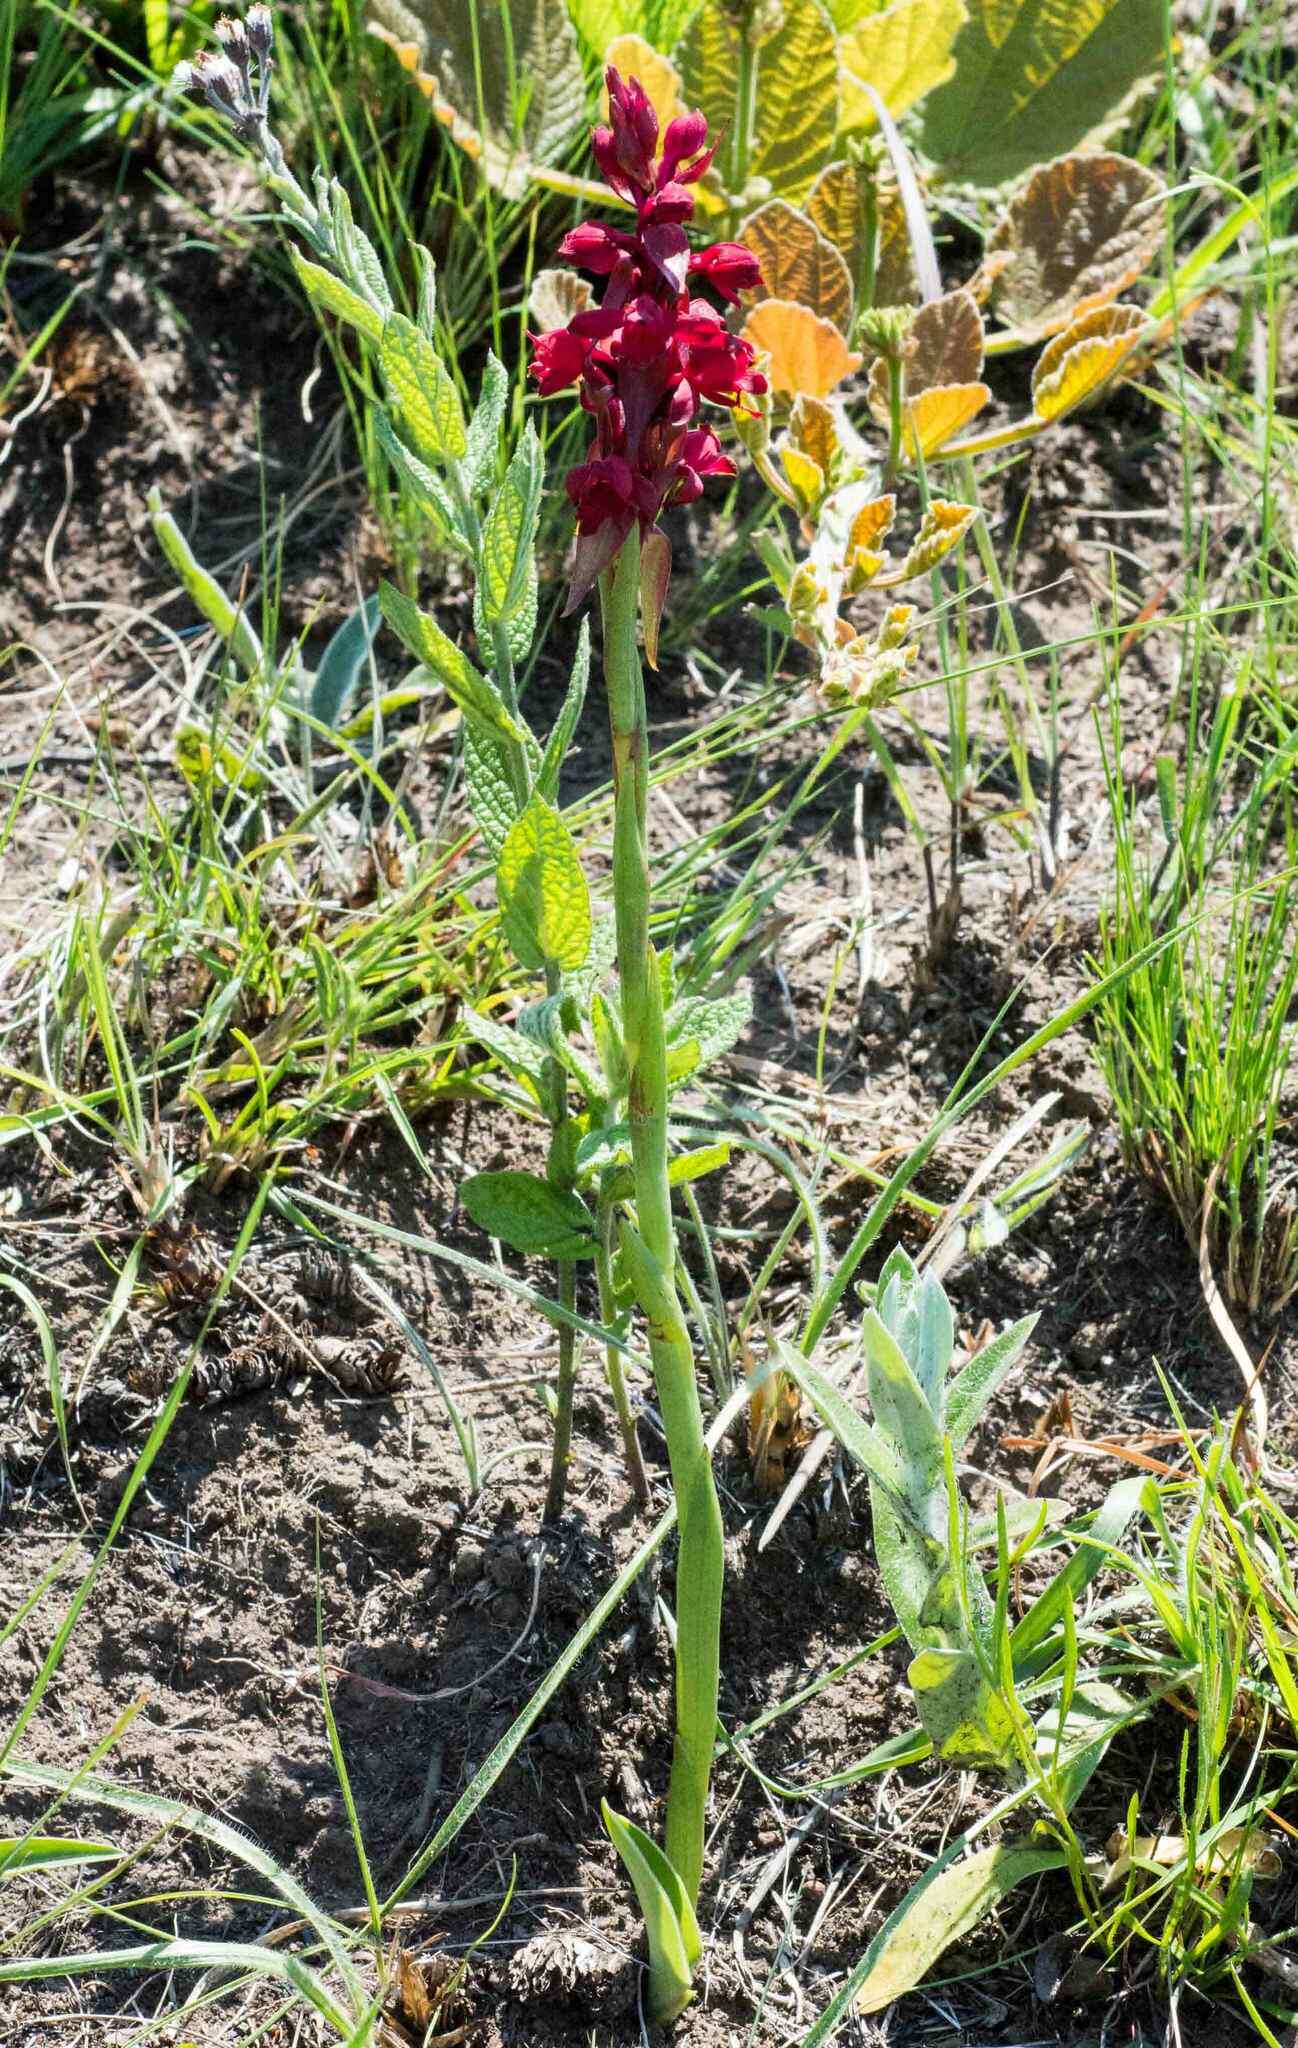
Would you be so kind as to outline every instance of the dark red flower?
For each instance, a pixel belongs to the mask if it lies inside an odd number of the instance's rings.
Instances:
[[[736,303],[741,292],[754,289],[761,283],[760,272],[756,257],[742,244],[722,242],[692,254],[689,263],[689,275],[704,279],[727,303]]]
[[[593,275],[607,275],[613,270],[620,256],[635,249],[635,237],[610,229],[602,223],[589,222],[580,224],[569,232],[560,243],[557,253]]]
[[[693,502],[709,476],[733,475],[734,469],[712,429],[694,425],[703,401],[730,407],[767,388],[748,342],[728,330],[714,306],[689,294],[688,280],[696,278],[729,303],[761,282],[756,261],[747,249],[729,242],[692,254],[685,229],[695,210],[693,186],[712,163],[704,116],[682,112],[667,125],[659,153],[659,123],[641,83],[608,68],[609,123],[592,131],[592,150],[607,184],[636,211],[635,232],[584,222],[565,235],[559,253],[606,283],[600,304],[575,316],[568,327],[535,343],[533,371],[543,396],[576,384],[596,431],[586,459],[566,480],[579,531],[567,609],[583,600],[637,523],[647,538],[665,506]]]
[[[540,395],[549,396],[577,382],[583,372],[590,346],[569,327],[533,337],[532,375],[536,378]]]

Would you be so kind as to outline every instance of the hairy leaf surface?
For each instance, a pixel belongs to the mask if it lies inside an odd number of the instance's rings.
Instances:
[[[955,41],[955,74],[932,94],[925,104],[922,140],[925,153],[952,175],[982,185],[1000,184],[1073,148],[1111,116],[1133,87],[1153,70],[1163,48],[1163,0],[969,0],[970,16]]]

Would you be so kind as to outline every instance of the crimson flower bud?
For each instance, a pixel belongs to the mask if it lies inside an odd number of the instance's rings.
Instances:
[[[533,358],[531,369],[541,396],[550,396],[576,383],[584,372],[590,345],[568,327],[533,337]]]
[[[569,231],[560,242],[557,253],[593,275],[602,276],[611,273],[630,239],[600,223],[584,222]]]
[[[690,275],[703,278],[727,303],[736,303],[741,292],[754,289],[761,283],[759,266],[756,257],[743,244],[722,241],[692,255],[689,266]]]
[[[700,111],[687,111],[676,116],[669,122],[664,134],[658,177],[659,188],[681,175],[691,182],[702,173],[697,171],[680,172],[680,166],[703,150],[707,139],[707,119]]]
[[[616,67],[610,65],[604,75],[609,96],[610,122],[618,161],[628,178],[646,194],[654,190],[654,159],[659,129],[657,115],[640,82],[635,79],[623,80]]]

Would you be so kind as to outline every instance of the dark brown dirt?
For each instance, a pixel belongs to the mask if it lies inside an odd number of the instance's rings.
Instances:
[[[542,1537],[548,1347],[516,1303],[430,1257],[356,1234],[474,1424],[486,1484],[472,1496],[445,1407],[417,1358],[393,1397],[351,1395],[305,1371],[240,1401],[180,1408],[21,1745],[25,1756],[74,1768],[121,1722],[103,1769],[252,1832],[331,1910],[360,1904],[363,1889],[322,1716],[318,1643],[367,1854],[380,1893],[394,1885],[640,1539],[594,1359],[585,1360],[569,1514]],[[59,913],[51,878],[71,847],[94,748],[85,713],[149,715],[160,688],[129,650],[82,661],[83,619],[56,608],[43,562],[71,463],[72,488],[51,561],[64,600],[151,606],[166,583],[140,522],[148,484],[190,501],[215,558],[250,545],[260,519],[256,470],[296,483],[320,442],[299,404],[316,343],[304,320],[234,255],[177,246],[178,204],[128,193],[105,240],[91,233],[95,200],[73,188],[47,232],[51,251],[77,237],[87,276],[112,252],[84,309],[93,334],[128,337],[99,389],[29,426],[0,492],[11,626],[75,681],[66,701],[25,662],[0,691],[3,794],[54,707],[31,830],[9,845],[0,896],[9,945]],[[860,753],[798,821],[808,851],[776,947],[755,971],[756,1022],[723,1080],[733,1094],[800,1104],[810,1165],[823,1129],[846,1159],[892,1163],[923,1133],[1008,995],[1020,991],[988,1057],[1000,1055],[1078,990],[1108,861],[1102,784],[1088,707],[1101,682],[1093,647],[1064,661],[1066,752],[1058,792],[1058,881],[996,821],[1011,786],[994,770],[965,826],[964,909],[949,947],[930,960],[925,873],[881,776]],[[512,1880],[509,1910],[472,1965],[470,2007],[484,2045],[635,2041],[635,1914],[597,1816],[601,1796],[653,1823],[667,1774],[671,1661],[648,1575],[630,1593],[510,1768],[419,1888],[428,1905],[403,1938],[440,1928],[457,1950],[488,1928]],[[949,1282],[964,1330],[1039,1311],[1034,1346],[974,1447],[976,1467],[1023,1485],[1031,1460],[1001,1445],[1067,1386],[1082,1434],[1164,1422],[1161,1366],[1195,1422],[1238,1402],[1238,1380],[1204,1313],[1193,1259],[1172,1218],[1119,1160],[1084,1032],[1071,1034],[955,1133],[919,1186],[947,1200],[1015,1113],[1049,1087],[1061,1117],[1094,1123],[1091,1151],[1048,1206],[998,1251],[956,1264]],[[77,1136],[0,1151],[3,1254],[52,1316],[71,1413],[73,1493],[50,1422],[41,1356],[21,1304],[0,1292],[0,1616],[10,1615],[69,1544],[62,1575],[3,1649],[0,1727],[8,1727],[107,1528],[150,1424],[198,1326],[192,1316],[133,1301],[101,1356],[86,1356],[134,1220],[110,1161]],[[800,2035],[932,1852],[978,1812],[985,1788],[927,1768],[861,1783],[821,1806],[779,1802],[731,1757],[719,1764],[703,1917],[709,1956],[698,2003],[677,2036],[691,2048]],[[862,1487],[829,1467],[767,1553],[746,1459],[734,1445],[720,1459],[730,1558],[722,1710],[728,1728],[748,1720],[887,1629]],[[1135,604],[1163,602],[1179,571],[1178,472],[1152,413],[1125,395],[1102,417],[1062,429],[1008,476],[1006,522],[1032,493],[1015,577],[1024,645],[1090,632],[1108,578],[1105,513],[1169,511],[1120,571]],[[1165,2016],[1150,1984],[1121,1981],[1090,2011],[1034,2002],[1032,1947],[1072,1914],[1062,1882],[951,1960],[951,1979],[889,2016],[891,2043],[1161,2040]],[[457,1114],[422,1128],[431,1174],[377,1126],[326,1142],[304,1178],[378,1223],[487,1257],[454,1204],[458,1157],[517,1146],[505,1125]],[[752,1745],[765,1773],[798,1784],[841,1770],[909,1719],[903,1662],[895,1648],[861,1665]],[[120,2041],[168,1996],[160,1981],[103,1976],[0,1995],[5,2043]],[[270,1907],[215,1895],[265,1889],[180,1824],[148,1850],[133,1885],[203,1891],[144,1918],[249,1939],[272,1923]],[[351,565],[373,550],[353,484],[321,494],[286,544],[286,617],[351,604]],[[1173,684],[1171,643],[1144,640],[1122,667],[1129,775],[1148,791]],[[829,1011],[823,1099],[815,1081],[815,1039],[837,947],[860,886],[851,820],[857,778],[877,930],[861,1000],[850,961]],[[1083,1819],[1101,1842],[1146,1774],[1150,1741],[1174,1759],[1183,1727],[1170,1713],[1103,1774]],[[1298,1329],[1289,1319],[1244,1336],[1267,1360],[1277,1452],[1293,1446]],[[283,1223],[266,1223],[241,1277],[267,1300],[292,1283],[298,1246]],[[742,1166],[716,1214],[723,1225],[779,1225],[780,1185]],[[589,1972],[566,1994],[532,1940],[565,1932],[593,1945]],[[841,1245],[870,1195],[861,1173],[827,1166],[826,1203]],[[898,758],[940,848],[946,820],[919,748],[897,733]],[[196,1215],[218,1259],[234,1246],[244,1198],[236,1186]],[[246,2038],[270,2001],[240,2001],[237,2026],[215,2010],[190,2029],[204,2043]],[[676,664],[655,703],[664,728],[698,714],[702,699]],[[1185,2043],[1232,2042],[1229,2017],[1191,2002],[1179,2014]],[[739,771],[696,791],[690,825],[723,815],[737,798]],[[79,1804],[59,1817],[138,1844],[146,1828]],[[804,1818],[807,1833],[750,1913],[767,1860]],[[1058,1483],[1079,1504],[1112,1475],[1078,1463]],[[661,1441],[649,1409],[641,1422],[659,1504],[667,1498]],[[737,1289],[762,1254],[725,1239],[723,1271]],[[230,1342],[250,1336],[261,1310],[242,1298],[225,1315]],[[59,1930],[59,1947],[101,1943],[103,1923]],[[39,1809],[19,1790],[4,1807],[19,1826]],[[995,713],[980,691],[979,728],[997,748]],[[937,689],[919,714],[936,731],[945,715]],[[844,2041],[886,2038],[858,2021]]]

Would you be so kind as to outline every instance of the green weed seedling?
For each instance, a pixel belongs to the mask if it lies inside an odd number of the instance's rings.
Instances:
[[[872,1422],[861,1417],[840,1390],[790,1345],[783,1345],[780,1358],[869,1477],[876,1554],[884,1586],[913,1653],[908,1675],[922,1724],[936,1754],[948,1761],[1018,1772],[1031,1728],[998,1666],[996,1615],[989,1600],[969,1515],[958,1491],[954,1464],[987,1404],[1023,1353],[1036,1319],[1025,1318],[989,1342],[951,1379],[955,1343],[954,1320],[944,1289],[932,1275],[923,1278],[900,1247],[888,1258],[861,1327]],[[1044,1512],[1032,1507],[1031,1522],[1044,1523]]]

